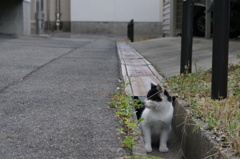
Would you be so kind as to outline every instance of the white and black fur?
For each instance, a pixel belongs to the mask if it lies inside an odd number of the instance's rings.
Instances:
[[[145,108],[142,113],[141,118],[145,119],[141,123],[140,121],[140,126],[145,144],[145,148],[147,152],[152,152],[152,143],[156,142],[156,140],[159,141],[159,151],[162,152],[168,152],[169,150],[167,146],[167,143],[169,135],[171,131],[171,124],[173,116],[173,111],[172,98],[169,94],[164,88],[159,85],[151,84],[151,88],[147,94],[147,98],[144,102]]]

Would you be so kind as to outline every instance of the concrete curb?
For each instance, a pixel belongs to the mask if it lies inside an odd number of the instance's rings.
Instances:
[[[207,131],[200,125],[195,121],[192,120],[192,118],[188,118],[189,116],[189,110],[185,107],[187,107],[187,103],[181,100],[176,100],[174,104],[174,112],[175,110],[173,121],[173,128],[178,137],[181,141],[181,147],[183,151],[186,158],[193,159],[191,158],[198,159],[208,158],[221,159],[239,159],[233,153],[226,149],[224,150],[219,147],[219,143],[214,139],[213,138],[210,131]]]

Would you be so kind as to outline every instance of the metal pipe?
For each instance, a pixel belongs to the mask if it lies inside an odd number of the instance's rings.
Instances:
[[[61,1],[60,0],[56,0],[56,21],[55,26],[56,24],[56,30],[60,30],[61,26]]]
[[[37,0],[36,5],[36,11],[35,15],[36,23],[36,34],[39,35],[44,34],[44,15],[43,4],[43,0]]]
[[[194,4],[192,0],[183,0],[183,14],[182,29],[181,48],[181,60],[180,73],[191,73],[192,71],[192,50],[193,32],[193,10]]]
[[[47,29],[50,30],[51,30],[50,27],[50,0],[47,0]]]
[[[226,0],[215,0],[214,2],[213,23],[213,45],[212,66],[212,87],[211,98],[214,99],[220,99],[225,98],[227,97],[228,69],[228,56],[229,38],[229,34],[230,12],[230,1]]]

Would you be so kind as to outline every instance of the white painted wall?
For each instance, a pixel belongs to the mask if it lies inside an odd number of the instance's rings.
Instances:
[[[162,13],[161,15],[162,7],[162,0],[71,0],[71,21],[94,21],[117,22],[127,22],[131,20],[132,18],[136,22],[161,22],[162,20]]]

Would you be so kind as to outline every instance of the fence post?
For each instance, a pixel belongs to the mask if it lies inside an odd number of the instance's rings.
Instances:
[[[133,19],[128,23],[127,36],[128,34],[128,39],[132,42],[134,42],[134,20]]]
[[[229,32],[230,2],[229,0],[215,0],[214,2],[213,23],[213,45],[212,66],[212,87],[211,98],[213,99],[217,99],[226,98],[227,96],[227,91],[228,63],[228,54]]]
[[[187,73],[185,72],[191,73],[192,71],[192,46],[193,28],[193,6],[194,4],[192,0],[183,0],[183,12],[182,29],[181,48],[181,60],[180,73]]]

